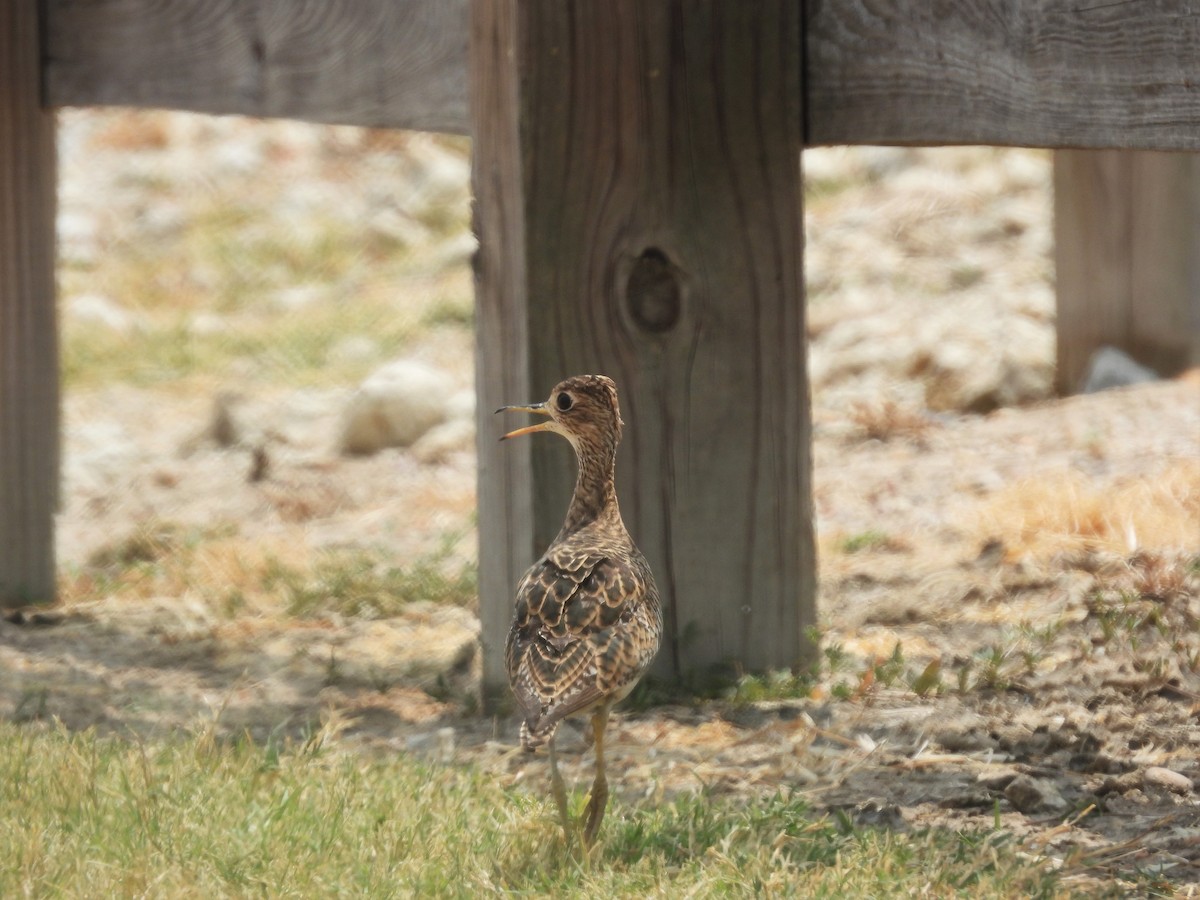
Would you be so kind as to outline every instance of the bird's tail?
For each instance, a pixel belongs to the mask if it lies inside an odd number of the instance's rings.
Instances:
[[[543,725],[526,720],[521,723],[520,734],[520,739],[523,749],[531,752],[542,746],[554,737],[558,726],[557,721]]]

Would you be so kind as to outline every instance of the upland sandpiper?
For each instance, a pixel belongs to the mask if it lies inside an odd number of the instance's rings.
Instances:
[[[503,407],[501,411],[525,411],[550,417],[548,421],[512,431],[502,439],[544,430],[565,436],[575,449],[578,463],[577,483],[561,531],[540,559],[525,574],[517,588],[515,616],[506,643],[506,669],[522,715],[521,742],[526,751],[548,745],[553,795],[568,838],[573,830],[555,751],[555,732],[565,717],[590,713],[597,769],[585,815],[584,844],[593,843],[606,809],[608,790],[605,772],[604,737],[610,707],[629,694],[658,651],[662,630],[661,603],[649,566],[629,536],[620,515],[614,480],[615,455],[622,429],[616,385],[609,377],[583,374],[558,383],[547,401],[530,405]]]

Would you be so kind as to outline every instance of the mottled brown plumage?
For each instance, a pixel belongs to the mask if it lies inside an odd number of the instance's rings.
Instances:
[[[563,380],[544,403],[503,409],[522,410],[550,416],[547,422],[510,432],[505,438],[537,431],[553,431],[566,437],[575,448],[579,469],[575,490],[561,531],[542,557],[526,573],[517,589],[515,614],[506,645],[506,666],[510,682],[523,717],[520,740],[527,751],[548,743],[555,798],[568,831],[565,794],[556,766],[553,737],[562,718],[590,712],[596,745],[597,769],[583,838],[590,844],[602,819],[607,795],[603,751],[604,729],[610,707],[630,692],[658,651],[662,630],[661,604],[648,564],[629,536],[621,518],[614,483],[615,454],[622,428],[615,384],[606,376],[586,375]]]

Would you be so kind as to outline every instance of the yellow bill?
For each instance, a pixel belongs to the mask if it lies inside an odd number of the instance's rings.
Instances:
[[[541,423],[517,429],[503,435],[500,441],[536,432],[551,430],[555,423],[551,421]],[[512,411],[528,412],[540,415],[551,415],[544,402],[531,405],[506,406],[496,410],[496,413]]]

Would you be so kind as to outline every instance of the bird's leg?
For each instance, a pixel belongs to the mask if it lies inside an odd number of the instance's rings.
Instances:
[[[551,736],[548,742],[548,748],[551,777],[551,787],[563,827],[565,836],[569,839],[573,829],[569,813],[565,786],[557,765],[557,759],[555,745],[555,737]]]
[[[596,773],[586,811],[586,822],[583,836],[585,845],[590,846],[594,841],[606,809],[608,789],[605,771],[604,738],[610,705],[606,703],[596,709],[592,717],[596,763]]]

